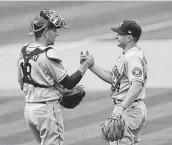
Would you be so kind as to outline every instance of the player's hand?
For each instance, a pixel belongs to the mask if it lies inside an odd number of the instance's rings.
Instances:
[[[86,59],[87,55],[89,55],[89,53],[86,49],[86,51],[82,51],[80,54],[80,64],[82,64]]]
[[[118,105],[120,106],[116,105],[113,110],[112,115],[112,117],[119,117],[123,114],[124,108],[125,107]]]
[[[94,57],[93,56],[89,54],[89,55],[86,56],[84,60],[84,63],[88,64],[89,68],[93,66],[94,64]]]
[[[81,65],[79,69],[82,73],[83,75],[86,71],[86,70],[94,65],[94,57],[92,55],[91,56],[87,50],[85,53],[81,52],[80,59],[80,63]]]

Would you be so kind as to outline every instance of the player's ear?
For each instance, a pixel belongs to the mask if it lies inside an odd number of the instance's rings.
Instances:
[[[130,35],[127,36],[127,40],[128,42],[132,41],[132,36]]]
[[[44,31],[43,32],[44,36],[47,37],[48,37],[48,31],[46,30]]]

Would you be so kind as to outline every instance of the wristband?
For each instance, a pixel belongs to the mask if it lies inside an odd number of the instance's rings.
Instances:
[[[83,63],[83,65],[82,63],[79,69],[78,69],[82,74],[83,76],[84,74],[88,68],[89,66],[88,65]]]

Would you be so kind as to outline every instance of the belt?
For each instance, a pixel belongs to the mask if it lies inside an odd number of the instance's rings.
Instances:
[[[32,104],[46,104],[56,102],[60,102],[60,99],[56,100],[44,101],[46,102],[42,101],[44,102],[27,102],[25,103]]]
[[[143,100],[144,99],[138,99],[134,101],[133,100],[133,104],[135,102],[139,102]],[[117,102],[116,99],[115,101],[114,99],[113,101],[116,106]]]

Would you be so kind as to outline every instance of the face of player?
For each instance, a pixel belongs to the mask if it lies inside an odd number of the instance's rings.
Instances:
[[[48,30],[47,33],[47,46],[52,45],[54,45],[54,43],[57,35],[58,37],[59,33],[59,30],[57,29],[50,29],[52,30]]]
[[[128,42],[128,35],[125,35],[117,34],[115,38],[116,38],[117,42],[117,46],[122,47],[120,48],[125,48]]]

